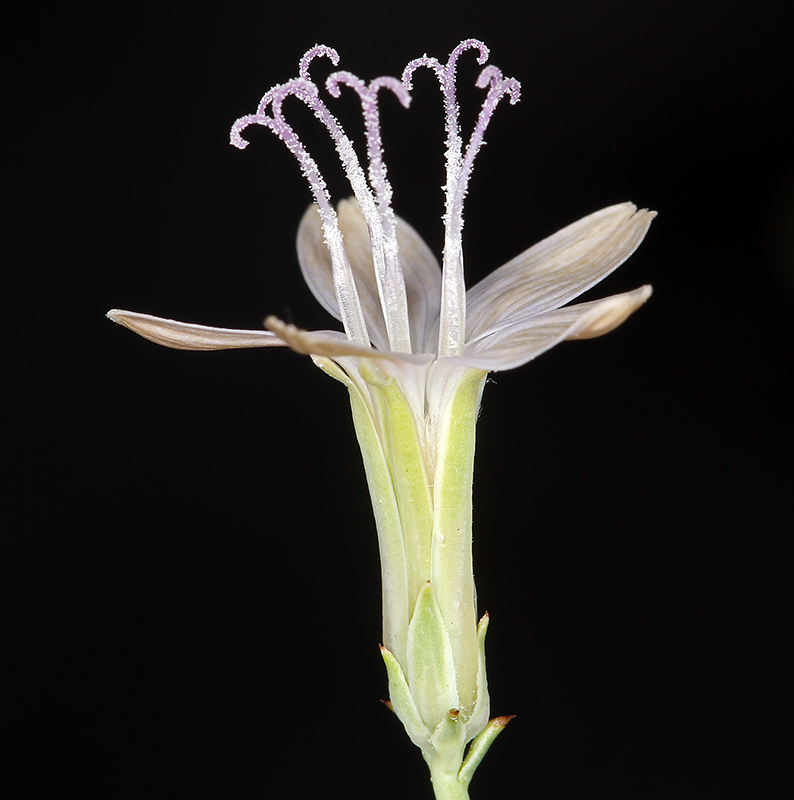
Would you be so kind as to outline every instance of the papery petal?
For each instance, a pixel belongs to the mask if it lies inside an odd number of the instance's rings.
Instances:
[[[368,348],[349,341],[343,333],[332,331],[308,331],[302,330],[273,316],[267,316],[264,325],[292,349],[301,354],[334,358],[348,356],[353,356],[419,364],[427,363],[435,357],[431,354],[408,354]]]
[[[426,341],[427,333],[439,316],[441,292],[441,269],[433,253],[415,229],[395,214],[395,230],[399,253],[399,262],[403,273],[411,330],[411,338],[415,353],[435,349],[435,341],[431,349]],[[346,247],[358,286],[366,281],[368,294],[378,297],[369,233],[357,199],[351,198],[340,202],[337,208],[340,228],[344,236]],[[379,302],[377,308],[381,318]]]
[[[311,204],[301,219],[298,229],[296,244],[299,263],[305,281],[318,302],[335,318],[342,321],[335,292],[330,255],[324,241],[321,221],[318,204]]]
[[[347,206],[350,201],[341,201],[337,209],[339,226],[344,238],[344,245],[353,273],[357,291],[371,341],[381,350],[388,350],[389,344],[372,261],[370,241],[365,221],[361,214],[351,214]],[[312,292],[323,307],[337,319],[341,319],[333,278],[331,256],[325,243],[317,205],[311,205],[305,213],[299,226],[297,241],[298,258],[304,278]]]
[[[530,248],[486,277],[467,292],[467,339],[477,338],[502,321],[545,312],[563,306],[602,280],[628,258],[642,241],[655,214],[646,210],[638,211],[632,203],[625,203],[603,209],[570,225]]]
[[[399,251],[399,260],[403,271],[411,329],[412,344],[415,352],[435,351],[437,344],[437,324],[440,310],[442,277],[441,268],[433,252],[414,228],[399,217],[395,217],[396,225],[396,235]]]
[[[571,340],[597,338],[610,332],[618,327],[645,302],[652,295],[652,287],[648,284],[630,292],[610,296],[600,300],[583,303],[570,307],[572,313],[574,309],[584,310],[590,308],[585,314],[579,317],[577,324],[568,334],[566,338]],[[555,313],[562,315],[569,309],[564,308]]]
[[[413,348],[418,351],[427,350],[427,335],[438,315],[440,304],[441,271],[433,253],[414,229],[399,217],[395,217],[396,231],[401,266],[404,274]],[[374,344],[382,350],[388,349],[388,339],[377,287],[368,228],[357,201],[349,199],[340,202],[337,209],[339,223],[370,336]],[[331,259],[324,241],[317,206],[311,205],[301,220],[297,240],[298,258],[304,278],[312,292],[323,307],[337,319],[341,319],[332,276]]]
[[[167,347],[184,350],[212,350],[277,346],[286,346],[286,342],[269,331],[257,331],[223,328],[186,323],[135,312],[114,309],[105,314],[111,320],[130,329],[148,340]]]
[[[591,338],[605,334],[617,327],[645,302],[651,294],[651,287],[647,285],[632,291],[540,314],[530,314],[514,318],[477,339],[467,343],[464,355],[451,360],[472,367],[494,371],[516,368],[531,360],[566,339]]]

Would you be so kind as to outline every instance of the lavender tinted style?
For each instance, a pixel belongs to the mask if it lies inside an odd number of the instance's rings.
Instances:
[[[464,348],[466,305],[462,247],[463,205],[475,156],[483,143],[483,134],[500,99],[509,93],[511,104],[519,100],[520,84],[513,79],[504,79],[497,67],[487,66],[480,75],[476,86],[489,89],[474,130],[464,153],[460,133],[455,87],[455,71],[460,54],[471,47],[478,51],[477,63],[486,63],[489,53],[484,44],[472,39],[462,42],[451,54],[445,65],[427,56],[411,61],[403,72],[402,83],[391,77],[380,77],[367,84],[349,72],[336,72],[327,77],[326,88],[331,95],[339,98],[341,85],[351,86],[360,97],[365,124],[369,173],[369,186],[351,143],[334,116],[320,98],[318,89],[308,76],[311,60],[324,55],[336,66],[340,58],[335,50],[321,45],[310,49],[300,61],[299,77],[270,90],[261,101],[256,113],[239,119],[232,128],[231,143],[242,149],[248,145],[240,133],[251,124],[265,125],[279,136],[297,159],[309,183],[320,212],[325,241],[330,252],[339,311],[348,340],[367,345],[371,339],[356,293],[354,280],[326,183],[316,164],[284,118],[281,104],[290,94],[302,100],[329,130],[369,230],[376,278],[390,351],[412,353],[406,289],[399,263],[394,214],[390,205],[392,193],[382,156],[378,96],[379,89],[391,90],[405,108],[409,107],[413,73],[422,66],[435,71],[444,97],[447,137],[445,240],[437,354],[441,356],[461,356]]]
[[[463,205],[474,160],[484,141],[483,136],[498,102],[509,93],[511,105],[519,101],[521,84],[514,79],[504,79],[499,69],[493,66],[484,67],[476,83],[477,88],[488,88],[488,93],[465,151],[463,153],[458,116],[459,110],[455,94],[455,85],[457,61],[464,49],[473,48],[478,50],[477,62],[481,65],[487,61],[490,53],[483,43],[471,39],[463,42],[452,52],[446,64],[442,66],[437,59],[424,56],[409,63],[401,78],[408,89],[412,88],[411,79],[415,70],[421,67],[428,67],[436,73],[444,98],[447,140],[446,169],[445,241],[443,264],[443,281],[439,328],[438,356],[459,356],[463,354],[466,326],[466,303],[462,245]]]
[[[518,367],[565,339],[598,337],[620,324],[650,296],[650,286],[595,302],[565,305],[608,275],[634,251],[644,236],[655,213],[637,210],[630,202],[610,207],[574,223],[513,259],[466,292],[464,279],[461,237],[464,199],[473,163],[496,105],[506,94],[513,104],[519,99],[520,85],[514,78],[505,79],[495,66],[484,66],[475,84],[488,91],[465,151],[460,133],[455,85],[457,62],[465,50],[474,49],[481,65],[490,55],[484,43],[471,39],[460,42],[444,64],[427,55],[409,62],[401,79],[381,76],[368,84],[346,71],[335,72],[325,80],[329,95],[338,97],[344,85],[355,90],[361,101],[366,130],[369,181],[358,160],[353,145],[323,100],[309,73],[312,61],[323,56],[338,64],[338,52],[326,46],[314,46],[300,59],[299,76],[266,92],[254,114],[242,117],[232,128],[231,143],[242,149],[248,144],[240,133],[251,123],[268,127],[286,143],[307,179],[319,211],[323,241],[330,257],[331,292],[320,279],[322,270],[301,264],[305,279],[321,304],[343,324],[345,334],[301,331],[271,316],[265,321],[269,331],[230,330],[184,323],[113,309],[108,317],[163,345],[183,349],[289,346],[299,352],[322,356],[361,355],[419,365],[441,357],[487,371]],[[417,239],[415,231],[395,216],[391,207],[391,189],[382,155],[377,92],[388,88],[407,109],[413,73],[422,66],[435,72],[443,95],[447,135],[443,267],[440,279],[435,273],[435,262],[429,251],[416,260],[402,258],[396,241],[401,226]],[[375,278],[353,270],[323,174],[283,115],[282,104],[291,95],[305,103],[330,132],[366,224]],[[362,296],[375,287],[376,307],[362,308]],[[438,292],[437,304],[411,305],[411,294],[435,300]]]

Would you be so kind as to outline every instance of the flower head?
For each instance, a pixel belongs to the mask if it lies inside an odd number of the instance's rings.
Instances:
[[[368,165],[366,175],[350,141],[309,75],[312,61],[323,56],[338,65],[337,51],[318,44],[300,59],[298,77],[267,91],[254,114],[241,117],[231,129],[231,143],[243,150],[248,144],[241,134],[250,125],[266,126],[282,139],[299,163],[315,199],[300,223],[297,240],[298,258],[306,282],[321,305],[342,324],[344,331],[304,331],[273,316],[265,318],[266,331],[234,330],[185,323],[127,311],[110,310],[109,318],[160,344],[179,349],[203,350],[284,345],[316,359],[334,359],[356,381],[359,371],[342,359],[373,358],[400,382],[418,419],[437,416],[436,400],[444,391],[432,391],[463,367],[492,371],[516,368],[564,340],[599,336],[617,327],[651,295],[650,286],[590,302],[567,305],[616,269],[640,244],[655,214],[625,203],[603,209],[568,226],[509,261],[466,292],[464,280],[462,240],[463,207],[473,163],[496,105],[507,96],[512,104],[519,100],[520,84],[490,65],[484,67],[475,83],[487,93],[473,131],[465,148],[460,131],[456,93],[456,66],[462,53],[474,50],[479,64],[485,64],[490,53],[483,43],[473,39],[460,42],[444,64],[427,55],[408,63],[400,80],[384,76],[367,83],[345,70],[331,73],[324,84],[331,97],[338,97],[346,86],[360,98],[365,124]],[[447,135],[443,268],[417,232],[391,210],[392,193],[382,155],[378,93],[388,89],[407,109],[415,70],[425,67],[436,73],[443,96]],[[283,102],[291,95],[306,104],[329,131],[355,196],[334,206],[318,166],[283,115]]]
[[[306,282],[321,305],[342,324],[343,331],[304,331],[271,316],[265,319],[266,331],[219,329],[114,309],[107,316],[151,340],[173,348],[201,350],[282,345],[312,356],[316,364],[348,387],[373,501],[380,540],[384,611],[384,651],[395,709],[432,766],[453,739],[458,750],[485,727],[489,715],[483,651],[484,621],[477,627],[471,554],[471,482],[476,416],[486,373],[520,366],[563,340],[599,336],[617,327],[651,295],[650,286],[594,301],[569,304],[616,269],[640,244],[655,214],[626,203],[603,209],[572,224],[515,257],[466,291],[464,279],[462,235],[464,205],[471,169],[496,106],[504,98],[517,103],[521,86],[492,65],[483,66],[476,84],[487,93],[466,146],[460,133],[455,72],[459,58],[471,49],[482,66],[490,56],[484,43],[471,39],[458,44],[444,64],[427,55],[409,62],[400,80],[384,76],[367,83],[346,71],[334,71],[325,82],[326,93],[337,98],[345,87],[358,94],[365,122],[367,169],[362,168],[355,149],[309,74],[313,60],[323,57],[338,65],[339,55],[331,48],[316,45],[301,58],[297,77],[266,92],[255,113],[241,118],[232,126],[231,143],[242,149],[248,145],[242,134],[250,124],[272,129],[297,159],[315,199],[298,226],[297,255]],[[446,126],[445,238],[442,266],[416,231],[393,212],[391,188],[382,154],[378,94],[387,89],[407,109],[415,71],[429,68],[438,79],[444,103]],[[355,196],[334,206],[319,168],[285,118],[282,103],[292,95],[310,108],[331,136]]]
[[[655,215],[626,203],[603,209],[567,227],[517,256],[466,292],[464,280],[462,243],[463,207],[472,166],[495,108],[504,96],[514,104],[520,97],[520,84],[490,65],[483,68],[476,83],[487,95],[466,148],[460,134],[455,82],[457,61],[468,48],[476,51],[480,65],[489,59],[486,45],[472,38],[455,47],[445,64],[426,56],[408,63],[401,80],[381,76],[368,84],[345,70],[332,73],[326,80],[327,93],[338,98],[344,85],[358,93],[364,116],[369,164],[366,176],[349,138],[321,98],[320,88],[309,77],[312,60],[327,56],[336,66],[340,56],[331,48],[316,45],[300,59],[299,76],[266,92],[254,114],[242,117],[232,126],[231,143],[243,150],[248,144],[241,133],[252,124],[268,127],[281,138],[297,159],[316,199],[300,223],[297,245],[301,270],[314,296],[344,327],[344,337],[333,331],[306,332],[268,316],[265,331],[230,330],[183,323],[113,309],[107,316],[160,344],[180,349],[216,349],[288,345],[299,352],[323,357],[364,356],[412,365],[444,359],[486,371],[517,368],[564,339],[597,337],[617,327],[649,297],[650,286],[590,303],[566,305],[612,272],[638,247]],[[417,232],[391,210],[392,193],[382,155],[378,92],[389,89],[407,109],[414,71],[424,66],[436,72],[444,99],[447,137],[443,269]],[[342,201],[335,211],[321,171],[283,115],[282,104],[291,95],[305,103],[330,132],[356,198]]]

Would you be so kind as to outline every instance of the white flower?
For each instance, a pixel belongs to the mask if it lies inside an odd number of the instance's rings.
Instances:
[[[282,346],[310,355],[322,369],[347,385],[372,496],[380,541],[384,612],[384,650],[394,708],[430,764],[435,784],[462,780],[461,763],[464,745],[486,727],[489,713],[483,651],[486,619],[477,626],[471,552],[471,486],[475,422],[486,373],[518,367],[564,340],[601,336],[619,325],[651,296],[649,286],[594,301],[569,304],[616,269],[640,244],[655,214],[628,203],[608,207],[573,223],[509,261],[467,291],[464,285],[462,243],[463,203],[472,166],[494,107],[505,94],[516,103],[520,84],[487,65],[476,83],[488,93],[466,149],[460,137],[454,75],[458,58],[466,49],[476,49],[480,65],[487,61],[488,49],[475,39],[460,43],[444,64],[426,56],[409,63],[401,81],[384,77],[367,84],[346,72],[332,73],[325,86],[335,98],[344,84],[359,94],[365,119],[369,165],[366,177],[350,142],[308,75],[311,61],[319,55],[338,61],[335,51],[318,45],[301,59],[299,77],[267,92],[255,114],[238,120],[232,130],[232,144],[247,146],[240,134],[250,123],[270,127],[296,156],[316,198],[300,222],[297,240],[298,258],[306,282],[321,305],[342,324],[344,331],[303,331],[272,316],[265,319],[266,331],[220,329],[113,309],[107,316],[150,340],[169,347],[196,350]],[[412,74],[419,67],[431,68],[438,77],[445,103],[447,144],[444,268],[415,230],[391,210],[391,192],[381,154],[377,92],[388,88],[407,108]],[[310,107],[332,136],[355,195],[334,208],[319,169],[284,118],[281,103],[292,94]],[[485,749],[470,748],[468,778]]]
[[[210,350],[288,345],[299,353],[323,356],[363,356],[413,364],[445,359],[491,372],[519,367],[564,340],[598,337],[616,328],[646,301],[652,292],[649,286],[587,303],[565,305],[609,275],[629,257],[643,239],[655,214],[625,203],[602,209],[568,226],[520,254],[467,291],[465,305],[467,332],[462,355],[439,358],[435,351],[440,312],[441,272],[438,262],[418,233],[398,216],[396,222],[401,268],[405,279],[412,350],[398,354],[389,350],[384,317],[378,298],[367,226],[354,199],[338,204],[339,223],[356,280],[356,289],[374,350],[333,331],[304,332],[271,316],[265,321],[270,331],[238,330],[190,324],[133,312],[112,309],[107,316],[153,342],[177,349]],[[308,284],[318,301],[337,319],[342,319],[335,296],[330,256],[324,245],[317,206],[311,206],[302,220],[297,243],[300,261]]]

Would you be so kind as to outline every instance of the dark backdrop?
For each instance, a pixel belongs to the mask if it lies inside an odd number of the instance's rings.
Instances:
[[[318,41],[340,49],[343,66],[367,78],[394,73],[423,52],[443,58],[461,38],[480,37],[492,48],[492,62],[524,83],[520,105],[499,107],[475,172],[466,209],[467,272],[471,283],[545,235],[603,206],[626,200],[660,211],[644,245],[596,294],[654,284],[653,299],[624,326],[604,339],[565,345],[487,386],[480,425],[475,493],[475,552],[480,606],[491,613],[488,656],[494,713],[519,715],[489,753],[473,784],[473,797],[608,798],[772,797],[782,772],[783,656],[789,645],[782,610],[791,527],[790,380],[794,262],[790,52],[791,14],[750,2],[449,3],[220,4],[71,4],[30,10],[6,27],[9,231],[4,238],[9,464],[3,560],[11,590],[3,657],[11,671],[6,686],[9,782],[0,789],[3,798],[210,798],[431,796],[421,758],[379,700],[388,690],[377,649],[380,633],[378,560],[372,518],[344,389],[292,352],[178,353],[148,344],[102,318],[108,308],[121,307],[216,325],[255,327],[271,312],[310,328],[330,323],[299,278],[293,235],[310,195],[285,147],[263,130],[244,153],[227,145],[228,129],[273,83],[293,77],[300,54]],[[386,107],[386,144],[397,208],[437,250],[441,244],[442,120],[438,93],[428,78],[419,85],[411,112]],[[464,118],[471,120],[478,93],[463,90]],[[322,142],[308,116],[301,130]],[[335,196],[346,190],[331,169]],[[470,58],[460,80],[474,79]]]

